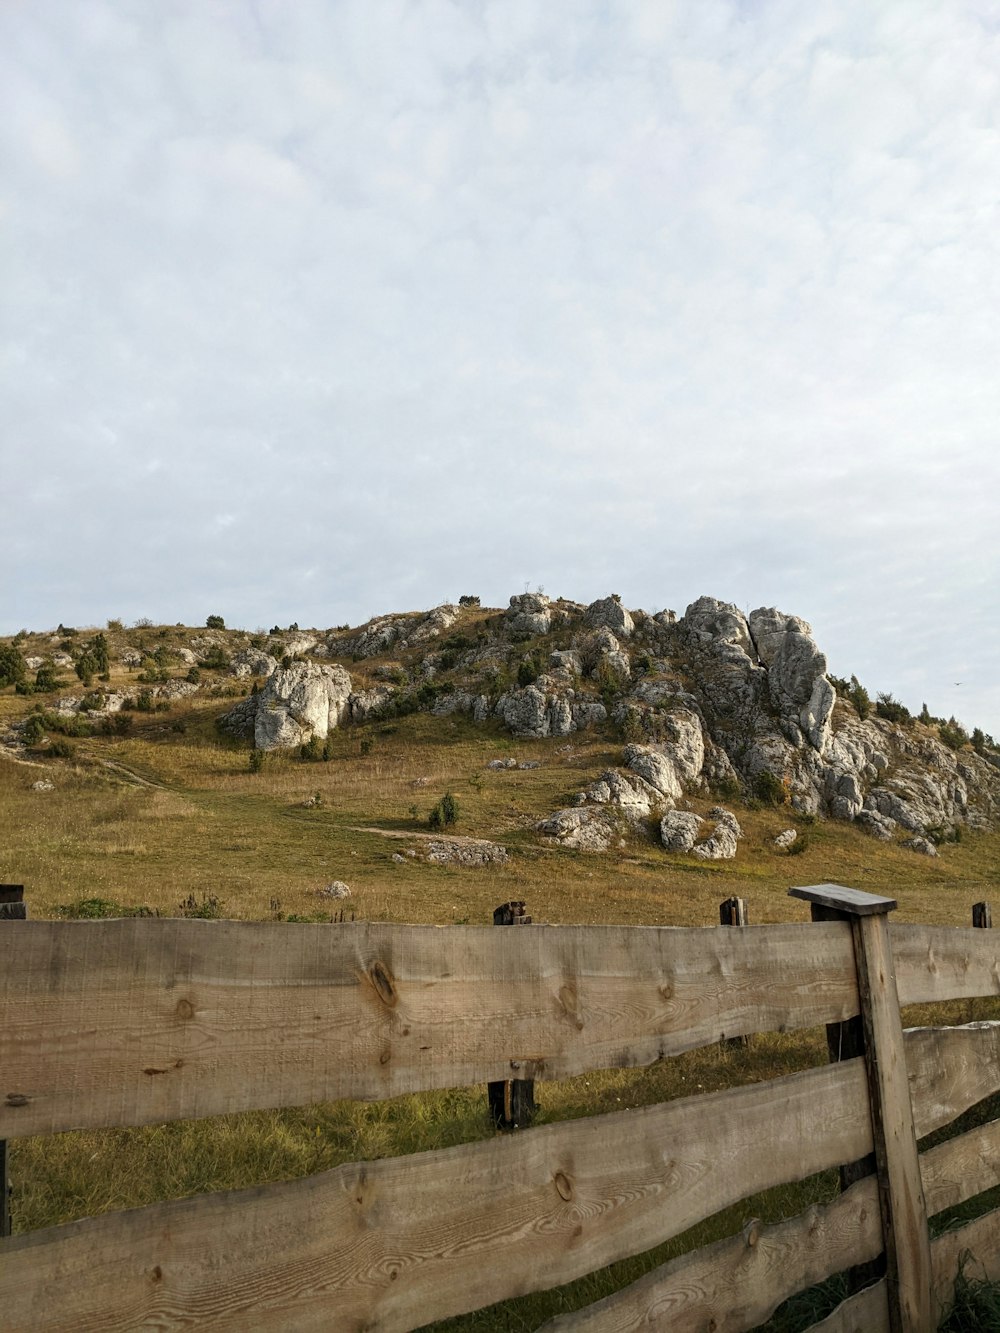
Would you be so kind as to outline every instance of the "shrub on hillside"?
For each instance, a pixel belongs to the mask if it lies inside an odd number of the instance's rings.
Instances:
[[[939,724],[938,732],[940,740],[951,749],[957,751],[970,741],[969,735],[953,715],[945,722]]]
[[[784,781],[768,770],[763,770],[755,776],[753,787],[754,793],[758,800],[767,805],[777,806],[785,804],[788,798],[788,794]]]
[[[429,827],[433,830],[440,830],[455,824],[459,816],[458,804],[454,795],[449,792],[434,806],[430,813],[428,820]]]
[[[879,717],[891,722],[903,725],[909,725],[912,721],[912,716],[906,706],[901,702],[895,699],[890,692],[879,692],[877,696],[876,712]]]
[[[218,615],[208,615],[206,622],[206,627],[210,629],[216,629],[221,630],[225,629],[225,622],[223,617]]]
[[[15,684],[24,679],[27,669],[23,656],[17,646],[13,644],[0,645],[0,687]]]

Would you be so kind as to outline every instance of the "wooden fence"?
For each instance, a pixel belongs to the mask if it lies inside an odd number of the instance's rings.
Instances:
[[[915,1142],[1000,1089],[1000,1022],[902,1032],[899,1004],[1000,995],[997,935],[987,930],[887,924],[893,901],[827,885],[791,891],[812,904],[812,923],[730,928],[536,926],[515,930],[352,923],[325,926],[188,920],[4,921],[0,925],[0,1140],[348,1098],[370,1099],[489,1081],[553,1079],[597,1069],[640,1066],[727,1038],[827,1024],[832,1063],[770,1081],[395,1159],[351,1163],[306,1179],[167,1202],[0,1240],[0,1324],[7,1329],[117,1330],[202,1324],[219,1329],[402,1330],[568,1281],[657,1245],[748,1195],[875,1155],[876,1174],[845,1174],[837,1201],[681,1256],[590,1308],[551,1320],[546,1330],[751,1330],[794,1292],[883,1255],[884,1277],[855,1293],[815,1330],[933,1329],[951,1297],[961,1254],[972,1253],[980,1273],[1000,1278],[1000,1209],[930,1241],[926,1218],[1000,1183],[1000,1119],[918,1154]]]

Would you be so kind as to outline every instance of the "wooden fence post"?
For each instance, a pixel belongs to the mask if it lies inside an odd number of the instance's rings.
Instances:
[[[744,927],[748,925],[748,914],[746,900],[735,895],[721,902],[719,908],[720,924],[724,926],[737,926]],[[749,1038],[745,1035],[723,1039],[723,1045],[730,1048],[741,1048],[749,1045]]]
[[[992,929],[991,908],[989,902],[984,901],[973,904],[972,911],[972,924],[974,928]]]
[[[11,1198],[12,1190],[8,1169],[8,1152],[6,1140],[0,1140],[0,1188],[2,1195],[0,1202],[0,1237],[10,1236],[12,1232]],[[26,919],[26,907],[23,900],[24,889],[22,885],[0,885],[0,921],[15,919]]]
[[[491,1081],[488,1085],[488,1098],[490,1114],[496,1129],[505,1130],[527,1127],[531,1122],[537,1109],[534,1097],[534,1081],[525,1079]],[[525,905],[523,901],[512,900],[497,907],[493,914],[493,925],[529,925],[533,919],[525,913]]]
[[[862,1053],[865,1059],[884,1245],[890,1333],[922,1333],[933,1328],[930,1244],[903,1045],[902,1028],[887,917],[897,901],[832,884],[790,889],[789,893],[812,904],[814,920],[846,920],[852,928],[859,998]]]

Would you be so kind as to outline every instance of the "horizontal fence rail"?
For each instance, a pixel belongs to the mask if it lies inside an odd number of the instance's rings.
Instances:
[[[569,1281],[660,1244],[748,1196],[841,1166],[841,1197],[771,1226],[749,1221],[743,1233],[674,1259],[591,1307],[549,1321],[547,1333],[668,1329],[747,1333],[794,1293],[847,1269],[856,1278],[881,1255],[886,1277],[852,1296],[815,1329],[922,1333],[950,1302],[961,1255],[970,1250],[986,1274],[1000,1270],[1000,1211],[928,1243],[926,1218],[1000,1184],[1000,1119],[988,1122],[918,1155],[916,1142],[1000,1090],[1000,1021],[901,1031],[898,1006],[1000,995],[997,937],[989,931],[887,923],[895,901],[829,884],[791,891],[812,904],[813,924],[723,928],[534,926],[516,931],[471,927],[134,920],[75,922],[5,920],[0,928],[0,1138],[142,1124],[349,1098],[365,1100],[494,1080],[495,1090],[605,1068],[630,1068],[752,1033],[826,1025],[832,1064],[775,1080],[406,1157],[347,1164],[310,1178],[162,1203],[0,1240],[0,1323],[12,1329],[90,1330],[181,1327],[403,1330]]]
[[[838,1022],[858,1010],[850,931],[844,925],[776,925],[749,929],[543,926],[522,930],[350,923],[336,926],[140,919],[86,922],[10,921],[0,931],[0,1002],[9,1016],[0,1029],[0,1065],[7,1079],[0,1105],[0,1139],[73,1129],[124,1126],[345,1098],[376,1100],[401,1094],[509,1078],[560,1078],[596,1069],[644,1065],[733,1035]]]
[[[328,1328],[334,1298],[340,1329],[404,1330],[501,1300],[557,1285],[659,1244],[739,1199],[865,1155],[873,1147],[862,1060],[851,1060],[761,1083],[640,1109],[545,1126],[521,1135],[401,1158],[346,1165],[304,1180],[148,1206],[13,1238],[0,1282],[0,1304],[16,1327],[31,1327],[32,1302],[46,1290],[50,1329],[113,1330],[210,1320],[216,1328]],[[919,1029],[905,1034],[917,1133],[925,1136],[1000,1088],[999,1022],[956,1029]]]

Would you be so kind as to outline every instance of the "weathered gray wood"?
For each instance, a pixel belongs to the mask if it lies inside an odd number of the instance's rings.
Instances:
[[[840,924],[724,928],[568,927],[536,925],[524,930],[355,923],[328,925],[132,919],[82,922],[12,921],[0,933],[0,1000],[7,1019],[0,1029],[0,1137],[155,1122],[342,1098],[381,1099],[403,1093],[510,1078],[560,1078],[599,1068],[638,1066],[734,1035],[834,1022],[858,1011],[849,928]]]
[[[931,1325],[931,1272],[929,1234],[918,1157],[900,1014],[886,916],[870,914],[855,918],[853,924],[859,995],[865,1043],[865,1058],[883,1230],[891,1333],[924,1333]]]
[[[1000,1090],[1000,1022],[980,1022],[952,1028],[920,1028],[907,1030],[904,1037],[916,1135],[919,1139],[948,1124],[973,1105]]]
[[[798,887],[789,890],[789,895],[812,903],[819,904],[853,916],[880,915],[892,910],[897,906],[896,900],[835,884],[823,884],[814,886]]]
[[[932,1245],[935,1313],[942,1321],[953,1303],[955,1282],[962,1267],[968,1280],[1000,1282],[1000,1209],[995,1209],[953,1230],[945,1232],[933,1240]]]
[[[892,924],[890,930],[900,1003],[904,1005],[1000,995],[1000,937],[979,929],[907,924]]]
[[[850,1296],[825,1318],[809,1327],[806,1333],[890,1333],[888,1295],[886,1279],[882,1278],[876,1283]]]
[[[992,929],[991,908],[990,903],[986,901],[982,901],[973,905],[972,912],[972,923],[974,928],[987,929]]]
[[[497,1129],[508,1131],[530,1126],[537,1109],[534,1093],[534,1079],[516,1079],[492,1081],[488,1083],[488,1104],[491,1119]],[[532,917],[525,912],[525,901],[512,899],[493,910],[493,922],[494,926],[527,925],[532,924]]]
[[[875,1178],[870,1175],[849,1188],[832,1204],[810,1207],[805,1213],[773,1226],[752,1225],[742,1233],[678,1257],[591,1306],[551,1319],[544,1327],[545,1333],[632,1333],[658,1328],[669,1329],[671,1333],[701,1333],[708,1327],[716,1333],[743,1333],[768,1319],[781,1302],[847,1268],[856,1273],[882,1253],[882,1231]],[[952,1207],[1000,1183],[1000,1120],[995,1120],[936,1146],[920,1156],[921,1175],[930,1215]],[[850,1315],[850,1307],[842,1307],[838,1320]]]
[[[1000,1118],[978,1126],[921,1154],[920,1163],[928,1216],[959,1205],[977,1194],[1000,1185]]]
[[[945,1318],[953,1300],[956,1277],[964,1261],[966,1274],[972,1280],[1000,1281],[1000,1208],[973,1220],[961,1227],[938,1236],[930,1243],[933,1278],[933,1303],[931,1321],[925,1327],[933,1330]],[[889,1333],[887,1280],[883,1280],[844,1302],[824,1320],[810,1326],[806,1333]]]
[[[0,1139],[0,1238],[8,1236],[12,1233],[12,1185],[9,1174],[9,1164],[8,1145],[6,1139]],[[25,920],[27,915],[23,885],[3,884],[0,888],[0,923],[13,920]],[[7,1020],[5,1015],[0,1024]]]
[[[719,904],[720,922],[721,926],[745,927],[749,924],[747,904],[745,899],[737,896],[732,896]],[[748,1036],[734,1036],[726,1039],[724,1044],[730,1048],[739,1047],[745,1047],[748,1043]]]
[[[880,1254],[883,1245],[875,1178],[869,1177],[828,1205],[812,1207],[792,1219],[767,1227],[752,1222],[742,1233],[684,1255],[656,1269],[629,1286],[582,1310],[557,1316],[543,1326],[544,1333],[639,1333],[650,1328],[678,1333],[744,1333],[768,1319],[781,1302],[837,1272]]]
[[[110,1331],[152,1324],[163,1330],[202,1320],[219,1329],[321,1329],[366,1327],[391,1333],[530,1291],[556,1286],[669,1238],[748,1193],[810,1175],[862,1152],[871,1143],[862,1061],[814,1069],[769,1082],[630,1111],[534,1128],[531,1132],[409,1157],[349,1165],[299,1181],[163,1204],[95,1218],[5,1241],[0,1251],[0,1307],[13,1327]]]

